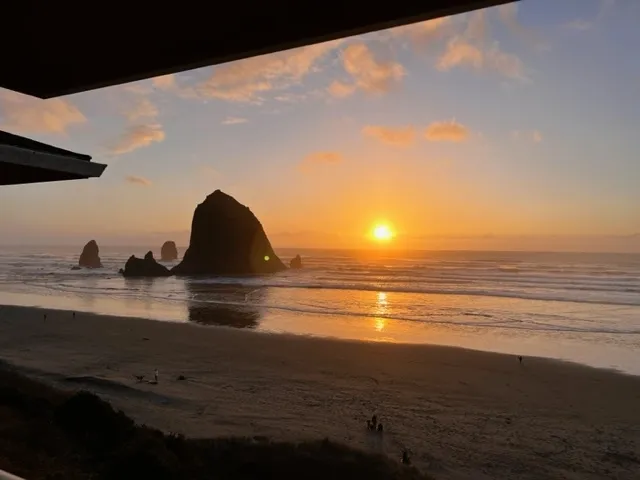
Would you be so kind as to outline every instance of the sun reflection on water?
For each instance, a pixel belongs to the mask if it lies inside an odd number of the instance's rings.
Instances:
[[[375,318],[375,328],[379,333],[385,328],[386,319],[384,317],[387,313],[387,304],[388,306],[387,298],[387,294],[384,292],[377,292],[377,301],[375,307],[375,314],[380,316]]]

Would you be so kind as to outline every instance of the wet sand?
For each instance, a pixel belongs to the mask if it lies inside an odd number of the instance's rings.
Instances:
[[[13,365],[29,375],[65,389],[87,389],[98,393],[141,423],[191,436],[265,436],[278,440],[298,440],[325,437],[370,451],[380,451],[397,458],[404,447],[412,450],[414,465],[438,479],[556,479],[637,478],[640,470],[640,378],[547,359],[525,358],[521,366],[516,357],[447,347],[355,342],[266,334],[243,330],[94,315],[55,310],[0,306],[0,359]],[[367,431],[365,422],[375,412],[385,428],[382,436]],[[160,376],[157,384],[145,383],[153,378],[155,368]],[[133,376],[145,375],[141,384]]]

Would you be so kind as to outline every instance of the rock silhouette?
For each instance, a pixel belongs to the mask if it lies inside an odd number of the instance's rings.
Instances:
[[[149,251],[143,259],[138,258],[133,255],[128,259],[123,270],[120,272],[126,277],[162,277],[171,275],[170,271],[164,266],[156,262],[151,251]]]
[[[166,241],[161,248],[161,261],[172,261],[178,259],[178,253],[176,245],[174,241]]]
[[[93,268],[101,268],[102,266],[101,261],[99,255],[99,248],[95,240],[90,240],[84,247],[81,253],[78,264],[80,267]]]
[[[251,211],[232,197],[217,189],[197,206],[193,216],[190,243],[181,263],[172,269],[172,273],[179,275],[217,274],[226,275],[263,274],[275,273],[287,268],[274,252],[261,224]]]
[[[298,254],[297,256],[290,260],[290,268],[293,269],[299,269],[303,267],[301,256]]]

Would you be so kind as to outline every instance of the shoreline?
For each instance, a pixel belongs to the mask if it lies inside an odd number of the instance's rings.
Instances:
[[[382,339],[369,339],[332,336],[325,334],[299,333],[280,330],[271,330],[263,328],[239,328],[231,326],[198,323],[187,320],[177,320],[169,316],[165,318],[148,318],[141,316],[125,314],[120,315],[108,313],[98,313],[89,309],[79,309],[75,311],[85,316],[104,317],[124,319],[129,319],[135,321],[156,322],[210,329],[210,328],[235,331],[239,330],[248,333],[262,335],[272,335],[285,338],[296,338],[320,340],[325,340],[329,342],[366,343],[381,343],[411,347],[417,347],[455,349],[472,352],[494,354],[515,357],[521,355],[543,361],[559,362],[565,364],[597,369],[630,376],[640,377],[640,368],[635,371],[625,370],[621,367],[610,365],[606,366],[565,358],[560,358],[552,354],[546,355],[528,353],[526,350],[521,352],[507,352],[502,349],[490,349],[479,347],[460,345],[453,342],[434,342],[430,343],[410,342]],[[0,303],[0,319],[3,308],[31,309],[46,311],[66,312],[70,314],[74,311],[66,308],[35,306],[24,304],[12,304]]]
[[[206,325],[187,321],[159,320],[141,317],[121,315],[110,315],[90,312],[32,306],[0,304],[0,323],[2,319],[2,314],[4,309],[14,310],[18,313],[27,313],[40,312],[44,315],[48,312],[56,312],[70,316],[74,313],[87,318],[110,319],[120,321],[129,321],[146,323],[150,326],[155,323],[177,325],[187,328],[210,329],[228,332],[238,332],[230,334],[265,336],[295,341],[327,342],[327,344],[336,343],[351,345],[393,345],[399,348],[416,349],[438,349],[465,352],[471,354],[484,354],[517,359],[517,355],[493,351],[470,348],[461,346],[421,343],[408,343],[374,340],[363,340],[326,336],[298,334],[287,332],[279,332],[255,329],[233,327],[221,325]],[[609,367],[598,367],[569,360],[533,355],[535,356],[526,356],[527,359],[570,367],[591,369],[618,375],[628,376],[640,379],[640,375],[633,374]]]
[[[414,451],[414,465],[437,478],[462,479],[507,478],[600,478],[610,476],[631,480],[640,460],[640,410],[640,377],[553,359],[527,357],[521,366],[515,356],[434,345],[414,345],[319,338],[166,322],[128,317],[113,317],[66,311],[7,306],[0,307],[0,358],[30,376],[66,390],[86,389],[97,393],[140,423],[197,438],[217,436],[266,436],[278,442],[325,438],[396,459],[403,447]],[[384,437],[370,436],[364,422],[374,413],[385,425]],[[158,384],[135,382],[134,374],[153,380],[154,370],[160,371]],[[603,459],[609,452],[617,453],[616,461]]]

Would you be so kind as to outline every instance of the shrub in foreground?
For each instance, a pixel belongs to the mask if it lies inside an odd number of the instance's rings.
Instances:
[[[298,443],[271,442],[265,439],[238,438],[190,439],[136,424],[122,412],[115,411],[109,403],[88,392],[81,392],[70,395],[34,381],[0,366],[0,467],[30,480],[51,480],[59,477],[68,480],[138,480],[142,478],[153,478],[159,480],[201,480],[214,478],[224,480],[279,479],[335,480],[361,478],[369,480],[397,479],[401,480],[426,479],[418,471],[382,456],[369,454],[326,440]]]

